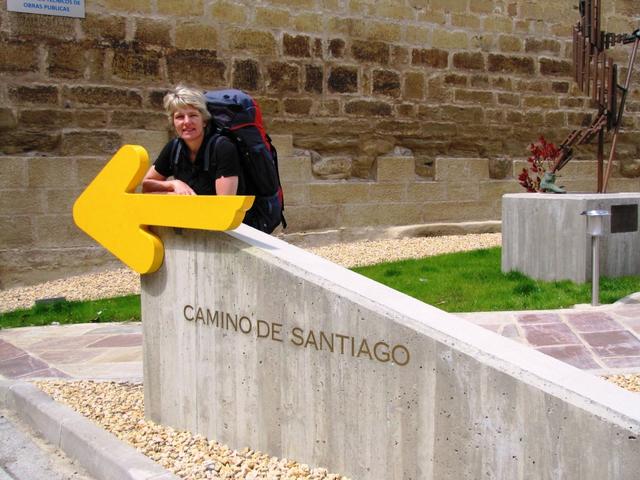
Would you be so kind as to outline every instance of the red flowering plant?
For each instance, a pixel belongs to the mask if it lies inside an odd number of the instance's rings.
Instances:
[[[531,154],[528,158],[529,167],[523,169],[518,178],[519,183],[529,192],[541,192],[541,181],[545,173],[552,168],[556,158],[561,150],[549,141],[548,143],[542,135],[537,142],[530,144],[529,149]]]

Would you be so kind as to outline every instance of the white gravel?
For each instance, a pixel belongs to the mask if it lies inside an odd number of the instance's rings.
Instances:
[[[498,233],[432,237],[414,237],[410,238],[370,241],[363,241],[345,244],[338,244],[308,249],[309,251],[348,268],[411,258],[420,258],[445,253],[493,247],[501,245],[501,235]],[[0,290],[0,312],[32,307],[37,299],[64,297],[68,300],[91,300],[140,293],[140,276],[126,267],[104,272],[75,276],[31,286]]]

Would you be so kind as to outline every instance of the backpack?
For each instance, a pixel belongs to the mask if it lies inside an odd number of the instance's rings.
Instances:
[[[245,194],[255,196],[254,204],[246,214],[243,223],[270,234],[279,225],[287,226],[284,216],[284,198],[278,170],[277,152],[264,128],[261,111],[254,99],[245,92],[234,89],[204,91],[208,109],[212,117],[208,127],[209,138],[205,146],[204,170],[208,172],[215,159],[217,142],[224,136],[234,143],[238,151],[245,187]],[[180,142],[176,142],[171,155],[174,171],[176,171],[180,155]]]

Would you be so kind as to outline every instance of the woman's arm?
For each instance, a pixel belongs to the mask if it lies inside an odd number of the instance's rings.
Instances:
[[[238,186],[238,176],[231,176],[227,177],[221,176],[215,180],[215,187],[216,195],[236,195]]]
[[[142,181],[142,193],[161,193],[170,194],[195,195],[195,192],[185,183],[179,180],[167,180],[167,178],[156,171],[154,166],[151,166]]]

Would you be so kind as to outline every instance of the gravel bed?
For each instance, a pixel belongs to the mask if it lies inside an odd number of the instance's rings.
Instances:
[[[623,374],[619,375],[614,375],[605,377],[608,381],[612,382],[625,389],[634,392],[640,393],[640,375],[636,374]]]
[[[390,261],[412,258],[418,258],[452,252],[499,246],[501,242],[500,233],[433,237],[421,237],[373,241],[364,241],[346,244],[336,244],[307,250],[348,268]],[[118,269],[97,273],[75,276],[31,286],[0,290],[0,312],[31,307],[37,299],[64,297],[68,300],[91,300],[140,293],[140,279],[138,274],[127,268]]]
[[[129,383],[82,381],[40,381],[34,383],[57,401],[64,403],[132,446],[184,480],[213,479],[244,479],[249,480],[270,479],[349,480],[343,476],[329,473],[324,468],[313,468],[290,459],[273,457],[247,448],[237,451],[202,436],[160,425],[144,419],[143,386]]]

